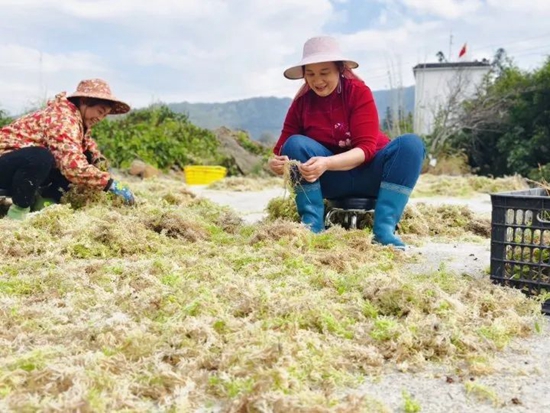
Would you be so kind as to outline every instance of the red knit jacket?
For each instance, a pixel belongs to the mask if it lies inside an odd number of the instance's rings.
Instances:
[[[352,148],[360,148],[365,153],[365,162],[371,161],[376,153],[390,141],[388,137],[380,131],[378,113],[371,90],[361,80],[341,78],[341,93],[336,90],[327,97],[320,97],[312,90],[292,102],[286,117],[280,138],[274,148],[274,153],[280,156],[281,148],[289,137],[296,134],[304,135],[313,139],[320,143],[335,154],[344,152]]]

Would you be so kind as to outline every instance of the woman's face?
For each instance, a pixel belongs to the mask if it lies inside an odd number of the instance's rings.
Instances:
[[[335,62],[324,62],[320,63],[305,65],[304,76],[308,85],[318,96],[323,97],[330,95],[338,86],[340,72]]]
[[[110,106],[103,104],[99,104],[89,107],[85,99],[83,99],[79,106],[79,108],[83,121],[83,123],[86,129],[87,130],[102,120],[110,113],[112,109]]]

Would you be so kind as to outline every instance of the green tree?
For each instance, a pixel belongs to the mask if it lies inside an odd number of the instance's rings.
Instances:
[[[398,135],[413,132],[413,116],[412,112],[406,113],[404,108],[400,107],[397,114],[398,119],[396,121],[389,105],[386,109],[385,117],[382,123],[382,128],[384,132],[392,137],[396,137]]]
[[[436,56],[438,60],[439,63],[446,63],[447,61],[447,59],[442,51],[438,51],[436,54]]]
[[[390,107],[388,105],[386,108],[385,115],[382,128],[385,132],[389,134],[393,129],[394,125],[393,115]]]
[[[529,72],[523,71],[516,67],[510,59],[504,59],[502,54],[492,78],[488,78],[483,89],[475,99],[464,103],[464,110],[458,121],[460,128],[447,140],[447,144],[455,150],[468,153],[470,165],[481,174],[499,176],[517,173],[527,176],[540,179],[542,171],[548,171],[550,162],[550,57],[540,69]]]
[[[491,66],[493,67],[494,71],[497,76],[501,76],[507,68],[510,68],[513,64],[512,60],[508,57],[507,52],[502,48],[498,48],[491,62]]]
[[[2,127],[12,122],[13,120],[12,118],[8,116],[7,112],[1,109],[0,110],[0,127]]]

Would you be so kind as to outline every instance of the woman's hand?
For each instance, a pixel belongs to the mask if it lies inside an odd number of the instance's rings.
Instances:
[[[284,170],[284,166],[289,160],[288,156],[279,156],[275,155],[275,156],[269,159],[268,164],[269,168],[275,173],[278,175],[283,175]]]
[[[317,180],[324,172],[328,170],[330,161],[328,157],[321,157],[317,156],[311,158],[306,162],[300,165],[299,168],[301,174],[304,179],[309,182],[313,182]]]

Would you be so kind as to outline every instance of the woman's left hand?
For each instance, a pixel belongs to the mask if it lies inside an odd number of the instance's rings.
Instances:
[[[326,157],[321,157],[317,156],[311,158],[306,162],[300,165],[299,168],[301,174],[304,179],[309,182],[313,182],[317,180],[324,172],[328,170],[329,164],[329,159]]]

